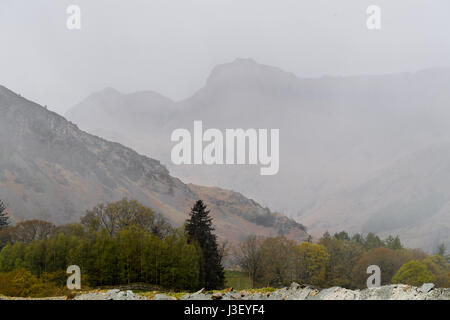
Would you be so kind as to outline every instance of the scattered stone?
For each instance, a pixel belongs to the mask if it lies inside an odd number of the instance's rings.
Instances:
[[[223,296],[222,295],[222,300],[241,300],[242,297],[240,293],[234,292],[225,292]]]
[[[425,300],[450,300],[450,288],[435,288],[426,294],[425,295]]]
[[[356,291],[350,290],[344,288],[338,287],[333,287],[321,291],[321,292],[314,296],[314,299],[323,300],[353,300],[357,299],[357,296]]]
[[[297,282],[292,282],[289,288],[290,289],[296,289],[300,288],[300,284],[296,283]]]
[[[221,300],[222,298],[223,297],[221,292],[216,292],[218,293],[214,293],[212,296],[212,299],[215,300]]]
[[[153,298],[153,300],[178,300],[175,297],[166,295],[164,294],[156,294]]]
[[[390,285],[388,286],[377,287],[361,290],[360,293],[360,300],[390,300],[393,293],[393,290],[398,287],[397,286]]]
[[[390,298],[388,299],[393,300],[424,300],[426,296],[422,294],[416,287],[412,287],[408,285],[398,285],[398,286],[392,288],[392,294]]]
[[[121,291],[118,289],[111,289],[113,290],[108,290],[106,293],[106,295],[112,295],[117,294]]]
[[[206,291],[205,287],[204,289],[203,287],[202,289],[194,293],[195,294],[204,294]]]
[[[140,300],[144,298],[140,296],[135,294],[131,291],[130,290],[126,291],[121,291],[117,289],[112,289],[114,290],[109,290],[106,292],[94,292],[82,294],[80,294],[74,297],[74,300]]]
[[[426,283],[424,284],[423,284],[419,290],[419,291],[423,293],[427,293],[434,289],[435,285],[432,283]]]
[[[192,294],[187,294],[182,297],[182,300],[210,300],[212,299],[212,295],[210,294],[205,294],[206,292],[205,288],[202,289]]]
[[[290,295],[289,300],[305,300],[310,299],[309,297],[312,292],[314,292],[312,288],[311,287],[307,287],[299,290],[296,290]]]

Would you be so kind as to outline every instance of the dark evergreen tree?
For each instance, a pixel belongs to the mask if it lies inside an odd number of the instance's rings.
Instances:
[[[224,280],[225,278],[222,263],[222,256],[219,250],[216,236],[213,234],[214,228],[212,224],[212,219],[209,215],[210,211],[206,209],[206,205],[199,199],[191,210],[190,217],[186,222],[185,227],[186,233],[189,241],[195,241],[199,246],[203,254],[201,273],[201,281],[204,288],[208,290],[215,289],[219,289],[224,287]]]
[[[329,232],[327,231],[323,234],[322,239],[325,240],[330,240],[331,238],[331,236]]]
[[[338,240],[340,240],[349,241],[350,239],[350,238],[349,234],[345,231],[340,231],[342,232],[336,233],[334,234],[334,238]]]
[[[3,202],[0,199],[0,230],[6,227],[10,224],[8,215],[7,214],[6,209]]]
[[[398,250],[403,249],[403,245],[402,245],[399,237],[397,236],[394,238],[393,236],[389,235],[387,239],[386,237],[385,243],[386,247],[392,250]]]
[[[355,242],[359,244],[364,245],[365,241],[364,237],[360,234],[357,233],[352,236],[351,241]]]
[[[440,244],[436,251],[436,254],[441,256],[444,257],[445,257],[445,254],[447,249],[445,245],[446,244],[441,243],[443,244]]]
[[[383,241],[375,234],[371,232],[369,232],[366,237],[365,241],[364,246],[367,251],[377,248],[384,247],[385,245]]]

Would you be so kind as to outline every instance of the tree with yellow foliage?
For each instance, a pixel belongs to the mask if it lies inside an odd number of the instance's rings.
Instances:
[[[297,254],[298,256],[296,265],[296,269],[298,281],[305,284],[309,284],[317,286],[322,286],[325,284],[326,280],[327,263],[329,259],[329,254],[324,246],[319,244],[315,244],[304,242],[297,247]]]
[[[406,284],[419,287],[426,283],[433,282],[435,281],[435,277],[431,271],[427,267],[425,263],[417,260],[413,260],[404,264],[397,272],[392,279],[392,283],[397,283]]]

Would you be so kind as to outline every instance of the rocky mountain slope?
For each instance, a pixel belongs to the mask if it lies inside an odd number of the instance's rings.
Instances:
[[[174,175],[192,183],[206,185],[217,185],[242,192],[264,205],[279,210],[308,223],[311,232],[319,236],[326,228],[333,232],[347,229],[353,232],[395,232],[408,244],[428,249],[432,248],[436,242],[443,241],[450,245],[449,239],[439,235],[446,230],[435,231],[442,225],[450,227],[442,214],[430,214],[429,210],[441,208],[442,204],[430,204],[450,187],[448,183],[436,183],[432,189],[433,181],[416,178],[411,180],[405,179],[394,189],[390,188],[389,179],[383,184],[384,191],[363,187],[382,177],[389,168],[401,169],[400,160],[436,145],[446,145],[450,140],[450,69],[443,68],[426,70],[414,73],[403,73],[371,76],[325,77],[314,79],[304,79],[274,67],[262,65],[250,59],[238,59],[233,62],[217,66],[211,73],[204,86],[187,99],[169,107],[173,111],[168,122],[162,119],[157,126],[150,126],[134,133],[125,126],[118,134],[117,139],[145,154],[152,154],[166,164]],[[170,133],[177,128],[192,130],[193,120],[202,120],[204,128],[280,128],[280,172],[275,176],[260,176],[256,166],[174,166],[170,160]],[[108,106],[92,96],[89,104],[81,103],[73,109],[77,112],[76,123],[83,125],[92,115],[92,107],[108,110]],[[419,192],[412,203],[403,199],[403,190],[414,188]],[[92,132],[109,131],[109,125],[97,120]],[[366,192],[363,197],[374,197],[370,205],[358,206],[363,188]],[[420,213],[424,220],[410,219],[409,214],[417,215],[412,208],[428,208]],[[384,224],[370,222],[382,207]],[[145,137],[166,142],[162,144],[145,144]],[[130,111],[128,122],[133,123],[133,112],[125,102],[123,108]],[[420,171],[419,167],[409,166],[411,176]],[[158,113],[161,107],[148,105],[149,111]],[[432,199],[427,190],[436,191]],[[384,192],[384,196],[378,196],[377,191]],[[429,169],[434,164],[430,158]]]
[[[140,155],[131,149],[84,132],[64,118],[12,92],[4,87],[0,87],[0,197],[6,204],[15,221],[36,218],[51,221],[59,224],[77,221],[84,211],[91,208],[100,202],[115,201],[125,197],[133,198],[161,213],[175,225],[182,225],[194,201],[203,197],[212,212],[218,236],[233,241],[239,241],[249,234],[257,234],[269,236],[281,234],[300,240],[307,236],[303,226],[279,214],[275,214],[239,193],[218,189],[210,189],[198,186],[185,184],[180,180],[171,176],[168,171],[159,161]]]
[[[305,216],[304,221],[315,230],[324,231],[330,229],[345,229],[351,232],[375,232],[381,235],[396,234],[401,234],[409,247],[420,247],[432,252],[442,243],[450,244],[450,190],[449,186],[450,176],[450,143],[442,143],[418,151],[401,158],[366,181],[335,196],[320,204],[315,215]]]

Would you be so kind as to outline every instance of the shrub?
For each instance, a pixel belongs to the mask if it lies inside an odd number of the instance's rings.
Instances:
[[[20,268],[8,273],[0,273],[0,294],[13,297],[44,297],[60,295],[64,294],[64,289],[60,288],[53,284],[43,281],[35,276],[29,271],[23,268]]]
[[[426,283],[430,282],[434,282],[435,276],[428,269],[425,263],[416,260],[412,260],[404,264],[393,277],[392,280],[393,283],[398,283],[407,284],[415,286],[420,286]]]

